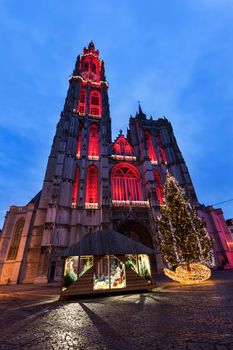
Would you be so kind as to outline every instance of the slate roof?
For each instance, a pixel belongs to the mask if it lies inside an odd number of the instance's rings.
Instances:
[[[115,255],[136,254],[146,254],[150,255],[154,254],[154,250],[118,232],[111,230],[104,231],[99,231],[91,233],[86,236],[79,242],[75,244],[70,247],[63,250],[59,255],[65,257],[70,256],[93,255],[97,256],[100,255],[107,255],[111,254]]]

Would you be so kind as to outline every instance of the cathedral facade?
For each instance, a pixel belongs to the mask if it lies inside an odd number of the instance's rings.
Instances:
[[[63,110],[57,126],[48,162],[42,190],[25,206],[11,206],[6,216],[0,240],[0,283],[45,283],[49,281],[61,279],[62,265],[58,255],[65,248],[77,242],[91,232],[108,229],[114,229],[154,249],[153,266],[154,273],[161,271],[163,266],[158,247],[158,236],[155,217],[159,215],[160,207],[163,203],[163,185],[166,179],[167,169],[188,193],[191,203],[197,207],[199,214],[205,222],[207,230],[214,240],[214,255],[216,268],[233,268],[233,242],[221,210],[203,206],[199,204],[187,167],[174,135],[171,123],[165,117],[154,120],[146,116],[139,105],[138,113],[129,119],[129,126],[126,136],[120,131],[118,136],[112,141],[108,93],[108,85],[105,75],[104,64],[92,41],[77,59],[74,71],[69,79],[69,87]]]

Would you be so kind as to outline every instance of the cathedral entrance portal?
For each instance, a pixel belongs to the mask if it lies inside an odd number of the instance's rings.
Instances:
[[[127,220],[129,221],[125,221],[118,226],[117,231],[147,246],[154,249],[153,242],[150,234],[146,227],[138,222],[134,220]]]
[[[155,249],[150,232],[148,230],[145,226],[134,220],[129,220],[122,223],[117,227],[117,231],[149,247],[153,249]],[[156,272],[157,270],[157,266],[156,259],[155,255],[150,257],[151,260],[152,274]]]

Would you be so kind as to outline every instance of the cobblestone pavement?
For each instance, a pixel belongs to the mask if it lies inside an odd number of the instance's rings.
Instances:
[[[158,282],[158,288],[149,293],[117,295],[108,297],[94,297],[68,301],[58,301],[58,288],[54,286],[37,286],[33,285],[5,286],[0,287],[0,350],[11,349],[44,349],[123,350],[159,349],[198,350],[228,350],[233,349],[233,272],[216,272],[213,280],[197,286],[181,286],[174,282],[167,283],[165,279]]]

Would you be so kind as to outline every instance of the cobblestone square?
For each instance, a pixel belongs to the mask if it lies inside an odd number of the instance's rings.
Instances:
[[[42,286],[32,285],[0,286],[0,350],[11,349],[68,349],[103,350],[177,349],[182,350],[228,350],[233,349],[233,271],[218,271],[213,274],[213,279],[201,285],[192,286],[182,286],[177,283],[158,277],[157,286],[152,292],[86,298],[66,301],[59,301],[59,287],[55,285]]]

